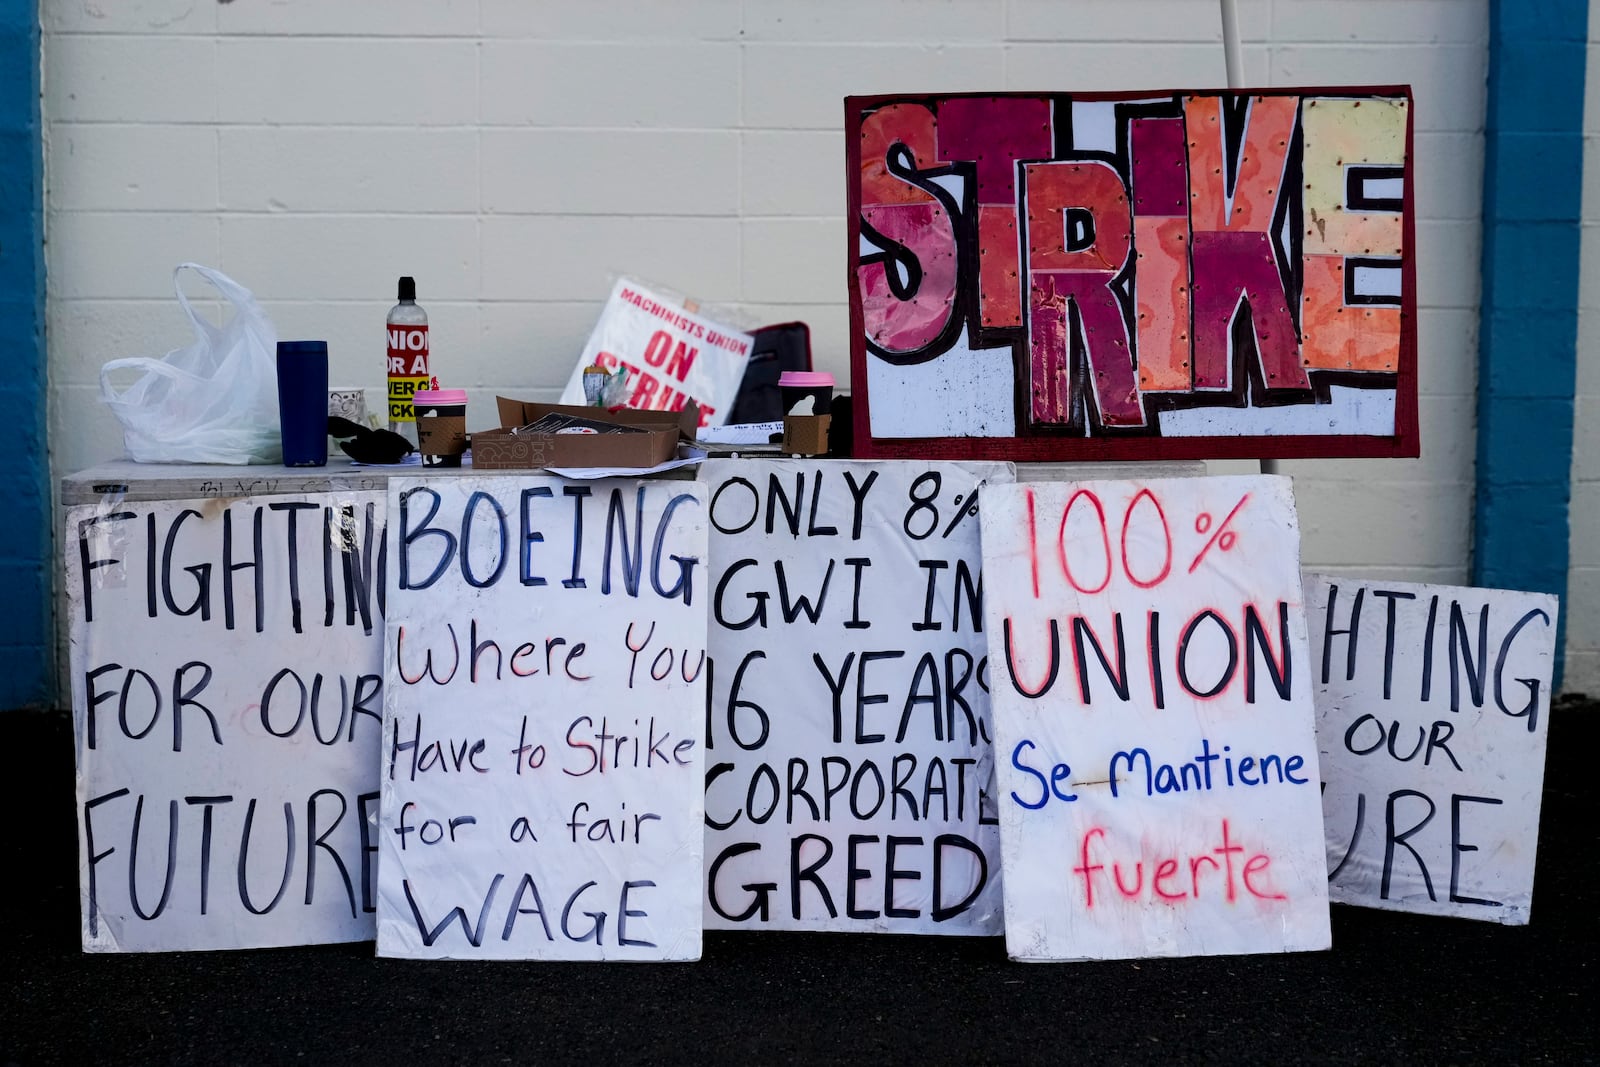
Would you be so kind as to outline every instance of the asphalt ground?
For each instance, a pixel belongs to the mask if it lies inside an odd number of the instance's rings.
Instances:
[[[1036,965],[1009,963],[1001,939],[881,936],[710,933],[697,964],[434,963],[375,959],[371,944],[183,954],[86,955],[80,951],[71,724],[64,711],[0,713],[3,918],[0,946],[0,1063],[649,1063],[653,1062],[1074,1063],[1314,1063],[1567,1064],[1600,1062],[1596,990],[1596,754],[1600,739],[1600,704],[1570,699],[1553,708],[1531,924],[1523,928],[1333,906],[1333,950],[1308,954]]]

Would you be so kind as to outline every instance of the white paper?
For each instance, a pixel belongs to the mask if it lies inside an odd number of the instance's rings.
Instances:
[[[1309,664],[1298,567],[1298,528],[1288,478],[1234,477],[1013,485],[986,490],[982,512],[986,619],[996,731],[1008,953],[1019,960],[1093,959],[1326,949],[1330,939]]]
[[[780,421],[726,425],[718,427],[708,427],[697,435],[701,443],[710,444],[741,445],[769,444],[773,435],[783,433],[784,423]]]
[[[705,644],[705,489],[695,482],[619,480],[574,485],[549,476],[392,479],[388,634],[381,781],[378,953],[382,956],[578,960],[693,960],[700,952]]]
[[[1321,758],[1327,855],[1332,900],[1378,908],[1518,924],[1528,923],[1533,886],[1558,606],[1557,597],[1541,594],[1381,581],[1307,574],[1306,583]]]
[[[377,761],[382,709],[382,494],[369,492],[95,505],[68,509],[64,541],[77,750],[83,945],[86,951],[153,951],[286,946],[372,939],[375,880],[372,823],[377,807]]]
[[[712,684],[706,756],[706,926],[713,929],[995,934],[1000,930],[999,862],[984,635],[976,510],[995,484],[1012,479],[1009,464],[752,460],[708,460]]]
[[[688,454],[647,468],[563,468],[554,467],[545,468],[546,472],[571,480],[597,480],[618,477],[640,477],[698,464],[704,460],[705,452],[688,448]]]

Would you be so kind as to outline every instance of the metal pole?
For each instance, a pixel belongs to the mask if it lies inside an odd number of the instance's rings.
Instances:
[[[1224,48],[1227,85],[1229,89],[1237,89],[1243,86],[1242,62],[1238,29],[1236,0],[1220,0],[1221,26]]]
[[[1227,85],[1229,89],[1238,89],[1243,87],[1242,57],[1238,25],[1236,0],[1219,0]],[[1278,474],[1278,460],[1262,459],[1260,463],[1261,474]]]

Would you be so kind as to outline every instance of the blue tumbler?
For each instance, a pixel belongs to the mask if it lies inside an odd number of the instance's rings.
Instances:
[[[324,466],[327,462],[327,429],[329,386],[328,348],[326,341],[278,341],[276,356],[281,438],[284,464],[288,466]]]

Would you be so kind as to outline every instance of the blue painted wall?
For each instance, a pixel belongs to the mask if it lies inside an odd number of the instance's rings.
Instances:
[[[1588,0],[1492,0],[1486,127],[1476,497],[1473,567],[1474,585],[1565,594],[1568,580],[1570,472],[1572,463],[1582,168],[1582,144]],[[1565,639],[1565,610],[1557,644],[1556,685],[1560,677]]]
[[[0,652],[5,666],[0,672],[0,709],[48,701],[54,678],[54,641],[51,617],[51,521],[48,477],[46,365],[44,321],[43,196],[38,12],[35,0],[0,0],[0,352],[5,372],[0,377],[0,409],[6,413],[4,435],[0,443],[0,605]]]

